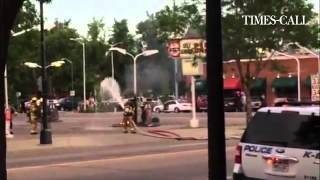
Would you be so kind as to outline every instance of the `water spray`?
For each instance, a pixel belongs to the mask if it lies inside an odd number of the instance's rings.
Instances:
[[[100,84],[100,91],[102,99],[112,98],[119,103],[122,108],[124,108],[124,103],[120,94],[120,89],[119,85],[115,79],[108,77],[106,77]],[[152,137],[165,139],[186,140],[206,140],[209,138],[184,137],[178,134],[170,131],[158,129],[154,129],[148,130],[146,131],[138,127],[134,121],[133,122],[133,123],[137,132],[138,133],[142,135]],[[123,123],[119,123],[117,127],[121,127]]]
[[[124,108],[124,103],[120,94],[121,91],[118,82],[116,80],[110,77],[106,77],[102,82],[101,80],[100,87],[100,93],[103,100],[106,100],[107,98],[111,98],[117,102],[118,102],[121,107]]]

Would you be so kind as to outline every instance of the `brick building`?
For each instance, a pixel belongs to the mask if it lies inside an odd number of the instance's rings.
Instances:
[[[273,105],[275,98],[286,98],[297,99],[298,94],[297,69],[297,63],[295,59],[284,56],[277,55],[268,60],[261,62],[262,69],[258,75],[254,77],[251,86],[251,94],[254,96],[258,96],[265,95],[267,105]],[[292,54],[290,55],[297,57],[300,63],[300,76],[301,100],[311,100],[311,86],[310,75],[316,74],[318,71],[318,59],[314,55],[310,54]],[[235,62],[229,62],[223,64],[224,84],[224,89],[229,90],[233,89],[237,91],[241,91],[242,87],[240,82],[239,75]],[[241,62],[243,71],[245,72],[249,66],[250,72],[254,72],[257,66],[257,63],[252,61],[250,62],[245,62],[245,59],[244,62]],[[206,65],[204,62],[204,75],[198,78],[196,82],[196,88],[201,89],[201,80],[206,80]],[[184,78],[186,84],[190,86],[190,77],[186,76]]]
[[[275,98],[288,98],[297,99],[298,95],[298,85],[297,62],[295,58],[291,58],[287,56],[274,56],[271,60],[267,60],[262,62],[261,63],[262,70],[258,73],[257,77],[253,77],[254,81],[253,79],[251,86],[251,93],[254,95],[262,95],[262,94],[266,97],[266,101],[268,105],[273,105]],[[300,64],[300,78],[301,100],[311,100],[311,86],[310,75],[316,74],[318,71],[318,59],[314,55],[310,54],[295,54],[291,56],[294,56],[299,60]],[[225,63],[223,68],[224,74],[225,82],[230,79],[235,79],[239,81],[239,74],[234,61],[230,63]],[[256,70],[257,64],[256,62],[242,62],[241,64],[244,72],[249,68],[251,73]]]

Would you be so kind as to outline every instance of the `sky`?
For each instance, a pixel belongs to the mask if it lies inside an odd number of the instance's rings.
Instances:
[[[147,12],[150,14],[154,13],[160,10],[167,5],[172,6],[173,4],[173,0],[54,0],[49,4],[44,5],[44,15],[47,20],[49,24],[52,23],[52,25],[56,18],[60,21],[71,19],[71,24],[70,26],[77,29],[80,35],[86,36],[87,32],[87,24],[91,22],[94,17],[97,19],[103,18],[105,25],[106,33],[109,34],[111,33],[111,29],[115,19],[119,21],[123,19],[127,19],[130,32],[134,34],[136,30],[136,25],[143,20],[147,19]],[[319,13],[319,0],[306,0],[314,5],[315,11]],[[179,4],[185,0],[176,0],[176,4]]]
[[[91,22],[95,16],[96,20],[97,19],[103,18],[107,32],[105,33],[110,34],[113,23],[114,25],[114,20],[118,20],[127,19],[129,29],[131,33],[135,33],[136,29],[136,25],[143,20],[147,19],[147,12],[150,14],[154,13],[160,10],[167,5],[173,6],[173,0],[53,0],[51,3],[44,6],[44,15],[49,23],[53,23],[56,18],[60,21],[71,19],[71,26],[77,29],[79,33],[83,36],[87,34],[87,24]],[[176,3],[179,4],[183,0],[176,0]]]

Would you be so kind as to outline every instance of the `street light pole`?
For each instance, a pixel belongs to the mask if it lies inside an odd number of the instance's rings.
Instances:
[[[136,62],[139,56],[140,57],[141,55],[146,56],[150,56],[159,52],[158,50],[148,50],[144,51],[141,53],[135,56],[134,56],[130,53],[125,50],[125,49],[114,47],[115,48],[110,48],[110,51],[114,51],[113,50],[120,52],[121,54],[128,55],[132,58],[133,62],[134,79],[133,81],[134,95],[136,96],[137,91],[136,74]]]
[[[178,66],[177,62],[178,64],[177,60],[174,60],[175,72],[175,76],[174,74],[175,80],[174,79],[175,83],[175,96],[177,100],[179,98],[178,89]]]
[[[71,90],[74,90],[74,85],[73,80],[74,82],[73,68],[73,62],[67,58],[63,58],[60,60],[64,61],[68,61],[66,62],[70,63],[71,67],[71,87],[72,85]]]
[[[134,57],[134,65],[133,63],[134,67],[133,65],[134,71],[134,93],[136,97],[137,94],[137,79],[136,64],[137,58],[142,55],[144,54],[142,53],[139,54]]]
[[[72,86],[71,84],[72,88],[72,91],[74,91],[74,73],[73,68],[73,64],[71,61],[71,80]]]
[[[40,49],[42,69],[42,96],[43,100],[42,105],[43,110],[42,121],[42,129],[40,133],[40,144],[52,144],[52,136],[51,131],[48,126],[47,111],[47,81],[46,64],[45,49],[44,32],[44,28],[43,9],[43,0],[40,0],[40,24],[41,28],[40,29],[40,33],[41,49]]]
[[[71,105],[73,111],[74,105],[74,94],[72,93],[70,93],[74,91],[74,85],[73,81],[74,82],[73,67],[73,62],[67,58],[63,58],[60,60],[67,61],[69,64],[70,62],[71,68],[71,89],[69,93],[69,94],[72,98]]]
[[[85,55],[86,57],[85,50],[85,42],[83,41],[81,42],[80,40],[82,39],[78,38],[72,38],[69,40],[72,40],[82,44],[83,50],[83,103],[84,105],[83,110],[86,111],[86,77],[85,62]]]
[[[136,71],[136,62],[139,56],[140,57],[141,55],[145,56],[149,56],[155,54],[159,52],[158,50],[148,50],[144,51],[141,53],[135,56],[134,56],[126,51],[125,49],[114,47],[115,48],[110,48],[111,51],[115,50],[121,53],[121,54],[128,55],[132,58],[133,62],[134,79],[133,83],[134,89],[134,95],[136,101],[138,99],[136,99],[137,95],[137,88]],[[135,118],[134,118],[137,123],[138,115],[137,108],[135,110]],[[138,108],[137,101],[136,102],[136,108],[137,106]]]
[[[111,68],[112,72],[112,79],[115,80],[114,73],[114,66],[113,55],[113,51],[111,50],[111,62],[112,70]],[[112,44],[110,49],[112,49],[114,47],[119,44],[122,44],[122,42],[119,42]],[[108,53],[110,50],[106,52],[106,58],[108,54]],[[113,88],[113,82],[115,81],[112,81],[112,90]]]
[[[314,53],[314,52],[307,48],[301,45],[297,42],[293,43],[298,46],[298,47],[303,49],[316,57],[318,62],[318,74],[320,74],[320,61],[319,54]]]
[[[130,56],[133,60],[133,69],[134,73],[133,71],[134,77],[133,83],[134,93],[135,98],[137,95],[137,77],[136,66],[136,62],[138,58],[139,57],[144,54],[143,52],[135,56],[134,56],[131,54],[127,52],[125,53]]]
[[[137,57],[135,57],[134,60],[133,68],[134,70],[134,95],[137,96],[137,85],[136,82],[137,84],[136,80],[137,82],[136,75],[137,77],[136,70],[136,63]]]
[[[5,82],[4,80],[5,92],[5,107],[6,109],[9,108],[8,95],[8,89],[7,74],[7,65],[5,65],[4,78]]]
[[[111,51],[111,59],[112,73],[112,78],[114,81],[114,69],[113,56],[113,51]],[[112,82],[112,87],[113,85],[113,80]]]
[[[85,44],[86,43],[82,42],[83,50],[83,93],[84,109],[82,110],[86,111],[86,77],[85,62],[86,62],[85,59]]]
[[[134,95],[136,98],[137,94],[137,90],[136,81],[136,75],[137,77],[136,72],[136,61],[137,59],[141,54],[136,55],[135,57],[131,54],[127,52],[126,54],[130,56],[132,58],[133,62],[133,72],[134,70],[133,74],[134,76],[133,83]]]
[[[295,59],[297,64],[297,79],[298,83],[297,81],[298,85],[297,84],[298,88],[297,86],[298,91],[298,100],[300,103],[301,99],[301,94],[300,79],[300,62],[298,58],[294,56],[286,54],[287,53],[284,53],[276,51],[278,54],[291,58]]]
[[[198,128],[199,126],[199,121],[196,117],[196,105],[195,101],[196,103],[195,92],[195,80],[194,76],[191,76],[191,85],[192,101],[192,119],[190,121],[190,127],[194,128]]]

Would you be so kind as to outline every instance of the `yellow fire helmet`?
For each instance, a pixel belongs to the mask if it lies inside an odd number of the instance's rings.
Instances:
[[[37,101],[37,98],[36,97],[32,97],[31,101]]]
[[[40,99],[36,101],[36,102],[38,106],[41,105],[41,104],[43,100],[41,97]]]

